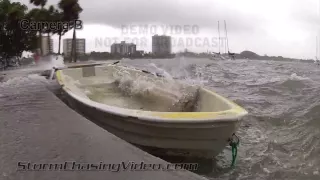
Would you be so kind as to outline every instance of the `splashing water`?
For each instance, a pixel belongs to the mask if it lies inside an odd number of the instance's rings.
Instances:
[[[119,87],[130,94],[142,94],[146,92],[147,91],[151,91],[156,88],[161,89],[165,89],[165,91],[170,92],[175,95],[178,96],[178,91],[177,87],[178,88],[177,84],[172,81],[173,80],[170,74],[168,72],[167,75],[169,76],[162,78],[153,78],[149,76],[143,76],[143,75],[136,77],[132,77],[132,76],[128,70],[124,69],[123,70],[117,71],[113,74],[116,82],[119,83]]]
[[[51,60],[51,64],[55,67],[57,68],[61,68],[65,67],[64,60],[63,56],[59,55],[58,56],[54,56]]]
[[[169,73],[163,69],[159,67],[153,63],[150,63],[150,66],[154,68],[155,68],[156,72],[157,73],[162,75],[166,78],[170,80],[173,80],[173,77],[169,74],[171,73]]]
[[[198,65],[194,63],[187,63],[187,60],[183,57],[182,57],[179,62],[178,70],[176,70],[179,76],[180,73],[180,81],[181,81],[190,85],[193,85],[204,86],[205,83],[209,83],[208,82],[203,75],[203,71],[204,73],[205,71],[204,67],[200,66],[196,66]],[[195,75],[193,76],[192,77],[192,72]],[[191,71],[195,71],[194,73]],[[184,78],[181,78],[182,77]]]
[[[184,58],[180,59],[170,60],[171,62],[178,63],[174,66],[160,66],[155,62],[148,62],[144,65],[143,69],[145,68],[153,74],[159,74],[163,77],[151,77],[154,75],[143,75],[136,77],[132,77],[129,71],[124,70],[115,72],[114,75],[118,88],[127,95],[132,96],[149,96],[146,94],[152,94],[152,96],[160,96],[171,99],[170,101],[174,104],[177,103],[196,100],[196,95],[200,85],[202,86],[209,81],[204,80],[202,71],[206,70],[201,68],[201,66],[197,66],[193,63],[187,62]],[[191,68],[196,72],[194,77],[193,72],[189,72]],[[165,59],[160,61],[166,61]],[[129,61],[128,64],[132,64]]]
[[[52,69],[50,73],[49,80],[53,80],[54,75],[55,71],[55,69]]]
[[[44,77],[40,76],[37,74],[29,74],[26,76],[20,76],[11,78],[4,82],[0,83],[0,88],[10,87],[19,87],[20,85],[27,84],[35,85],[39,83],[39,82],[46,83],[48,83],[47,82]],[[17,88],[18,91],[19,88]]]
[[[51,56],[41,57],[36,67],[36,69],[43,70],[49,70],[53,68],[61,68],[65,67],[64,61],[62,56],[60,55],[57,56],[53,55],[49,55]]]
[[[309,78],[308,77],[304,77],[300,76],[295,73],[293,73],[292,75],[291,73],[290,79],[293,80],[309,80]]]
[[[148,97],[152,99],[160,98],[162,101],[171,102],[171,108],[181,111],[190,111],[191,108],[183,105],[187,102],[192,102],[196,100],[197,90],[198,92],[198,87],[180,83],[176,83],[178,82],[173,80],[172,76],[169,73],[163,78],[156,77],[156,75],[146,75],[144,74],[133,77],[131,73],[126,69],[121,69],[123,70],[116,71],[113,75],[115,82],[116,86],[127,96],[138,97],[144,98]],[[165,72],[164,70],[161,72]]]
[[[162,75],[167,79],[172,81],[175,80],[179,81],[186,84],[193,85],[204,86],[204,84],[208,83],[208,80],[204,79],[203,73],[201,72],[205,71],[204,67],[198,66],[192,62],[191,63],[187,61],[188,59],[183,58],[185,57],[181,57],[178,59],[174,59],[173,61],[177,62],[176,66],[171,66],[165,69],[160,67],[153,63],[149,63],[148,66],[155,70],[156,73],[160,73]],[[191,73],[190,69],[194,71],[195,71],[194,76],[192,76],[192,71]]]
[[[208,80],[204,78],[202,71],[204,71],[204,69],[200,67],[195,66],[195,76],[197,77],[192,77],[192,76],[188,74],[184,80],[187,83],[193,85],[198,85],[203,86],[210,81],[208,81]]]

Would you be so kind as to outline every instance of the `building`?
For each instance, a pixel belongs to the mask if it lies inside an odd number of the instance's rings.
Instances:
[[[136,53],[136,45],[132,43],[125,43],[125,41],[121,41],[121,43],[115,43],[111,45],[111,54],[115,54],[128,55],[132,55]]]
[[[50,45],[48,42],[48,36],[42,36],[41,39],[41,47],[42,55],[48,55],[48,54],[53,52],[53,41],[50,37]]]
[[[77,56],[84,56],[86,51],[85,40],[86,39],[81,39],[77,38],[75,44],[76,44],[76,48]],[[72,38],[67,38],[69,39],[64,39],[63,42],[63,52],[65,57],[71,57],[72,47]]]
[[[163,56],[170,55],[172,50],[172,48],[171,37],[169,36],[161,35],[163,36],[155,35],[153,36],[152,37],[152,53],[155,55]]]

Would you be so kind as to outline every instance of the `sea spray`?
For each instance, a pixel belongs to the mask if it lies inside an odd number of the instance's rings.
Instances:
[[[153,63],[150,63],[150,66],[154,68],[155,68],[155,73],[157,74],[161,74],[161,75],[169,80],[173,80],[173,77],[169,74],[171,73],[169,73],[163,69],[161,68],[160,68]]]
[[[55,69],[53,68],[50,73],[49,80],[53,80],[55,71]]]
[[[51,70],[53,68],[61,68],[65,67],[64,60],[62,56],[60,55],[48,55],[50,56],[45,56],[40,58],[38,65],[37,63],[37,68],[40,69],[47,70]]]
[[[289,79],[292,80],[311,80],[307,77],[300,76],[295,73],[294,73],[292,74],[291,74]]]
[[[35,85],[39,83],[39,82],[48,83],[43,77],[38,75],[39,74],[29,74],[25,76],[19,76],[10,78],[6,81],[0,83],[0,88],[7,87],[20,87],[20,85],[29,84],[35,84]]]
[[[117,71],[113,74],[118,87],[126,96],[139,97],[149,99],[164,101],[168,102],[172,106],[167,110],[174,111],[192,111],[195,103],[198,91],[198,87],[176,82],[172,79],[162,78],[157,77],[151,74],[145,74],[134,76],[124,69],[121,71]]]
[[[168,80],[173,80],[177,81],[177,80],[190,85],[197,85],[202,86],[209,81],[210,77],[211,76],[207,76],[207,79],[204,79],[204,76],[208,68],[205,68],[204,65],[198,65],[196,64],[188,58],[183,57],[179,57],[171,60],[167,63],[159,63],[163,65],[161,65],[153,63],[146,64],[146,68],[149,69],[156,74],[159,74],[164,77]]]

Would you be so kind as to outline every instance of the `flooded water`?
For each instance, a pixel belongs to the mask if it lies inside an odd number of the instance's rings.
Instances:
[[[126,63],[142,68],[146,68],[152,70],[154,65],[165,70],[176,78],[183,79],[188,82],[201,84],[212,89],[222,95],[231,99],[249,111],[249,117],[244,120],[237,134],[240,136],[241,141],[238,154],[237,164],[235,169],[229,169],[231,154],[230,149],[226,149],[222,154],[217,157],[212,168],[203,173],[207,177],[214,179],[279,179],[306,179],[315,180],[320,178],[320,66],[311,63],[291,62],[263,61],[246,60],[228,61],[220,61],[214,62],[203,59],[181,59],[179,61],[171,60],[155,60],[151,62],[147,59],[145,63],[132,61]],[[155,64],[150,66],[151,63]]]
[[[165,76],[182,80],[189,83],[203,85],[234,101],[249,111],[249,116],[242,123],[238,132],[240,143],[236,166],[233,170],[229,168],[231,161],[231,152],[228,148],[215,159],[212,166],[208,166],[207,170],[201,174],[210,179],[273,179],[285,179],[296,180],[305,179],[316,180],[320,179],[320,82],[320,67],[310,63],[243,60],[231,61],[212,61],[204,59],[185,59],[144,60],[128,60],[123,63],[157,72]],[[0,86],[7,86],[20,83],[26,79],[37,80],[38,76],[31,73],[22,79],[17,76],[28,70],[15,70],[15,72],[0,72],[10,74]]]

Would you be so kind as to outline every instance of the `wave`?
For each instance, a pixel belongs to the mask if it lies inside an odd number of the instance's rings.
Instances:
[[[21,77],[21,76],[9,78],[9,79],[5,81],[0,83],[0,88],[9,87],[20,87],[20,85],[29,84],[36,84],[40,81],[45,83],[49,83],[47,82],[46,82],[45,78],[37,74],[28,74],[27,76]]]
[[[295,73],[294,73],[292,74],[291,74],[289,79],[292,80],[299,80],[297,81],[304,80],[311,80],[307,77],[300,76]]]
[[[298,88],[302,88],[309,87],[308,83],[312,81],[311,80],[309,77],[300,76],[295,73],[294,73],[289,76],[285,77],[266,77],[255,79],[248,80],[248,81],[244,83],[249,87],[276,87],[280,88],[284,87],[289,88],[294,88],[294,89]]]
[[[301,89],[306,88],[311,86],[308,83],[312,81],[307,77],[305,77],[299,76],[294,73],[295,74],[291,74],[291,76],[285,80],[284,80],[278,85],[281,87],[287,88],[293,90]]]
[[[315,103],[314,102],[313,106],[309,107],[311,108],[306,109],[306,111],[304,115],[304,116],[308,117],[317,118],[315,119],[320,119],[320,103],[319,101]]]
[[[279,77],[265,77],[263,78],[250,80],[247,82],[246,83],[247,86],[252,87],[263,86],[267,85],[271,85],[273,84],[281,81],[281,78]]]

